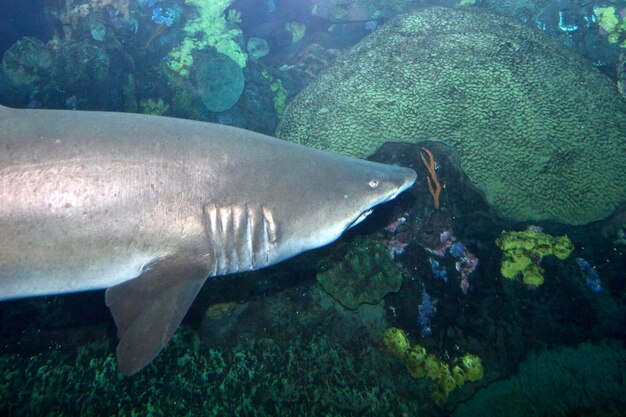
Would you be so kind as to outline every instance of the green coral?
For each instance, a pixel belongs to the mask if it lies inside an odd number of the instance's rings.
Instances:
[[[284,112],[286,107],[286,103],[288,95],[287,91],[284,87],[281,80],[278,78],[274,78],[267,70],[263,70],[261,74],[269,83],[271,89],[274,94],[273,103],[278,117],[280,118]]]
[[[285,30],[291,32],[292,36],[292,43],[296,43],[300,41],[305,36],[306,32],[306,25],[298,22],[293,21],[285,24]]]
[[[523,221],[551,220],[569,224],[585,224],[609,216],[626,197],[626,133],[626,104],[619,95],[613,82],[576,54],[542,32],[513,19],[472,7],[455,9],[433,8],[418,10],[401,16],[365,38],[299,94],[287,107],[277,131],[279,137],[314,147],[359,157],[371,155],[386,141],[443,141],[459,153],[463,170],[485,194],[488,201],[501,216]]]
[[[14,43],[4,54],[2,60],[2,67],[8,79],[13,86],[22,86],[31,84],[47,75],[53,65],[53,57],[51,49],[38,39],[33,37],[23,37]]]
[[[156,99],[149,98],[147,99],[142,99],[139,104],[142,110],[142,113],[146,114],[155,115],[162,115],[167,112],[169,108],[169,104],[160,98]]]
[[[618,43],[621,38],[625,38],[619,47],[626,48],[626,20],[620,16],[614,6],[608,6],[606,7],[599,7],[594,9],[594,13],[597,18],[598,24],[607,34],[608,42],[611,43]]]
[[[53,68],[54,78],[60,88],[70,93],[83,92],[88,89],[92,89],[96,86],[104,87],[108,85],[109,77],[113,67],[110,57],[104,48],[94,44],[87,40],[77,42],[62,42],[57,49]]]
[[[528,285],[538,286],[544,283],[544,271],[539,264],[542,257],[549,255],[553,255],[562,260],[567,258],[573,249],[573,245],[567,236],[554,237],[536,230],[528,230],[520,232],[510,231],[503,231],[501,235],[495,242],[503,252],[502,262],[500,271],[505,278],[513,280],[521,276],[522,282]]]
[[[170,51],[168,64],[171,69],[184,77],[188,77],[190,68],[193,64],[192,52],[209,47],[215,48],[218,52],[228,56],[242,68],[246,66],[247,56],[238,43],[238,39],[242,36],[242,30],[236,25],[242,14],[232,10],[225,14],[226,9],[230,6],[233,0],[185,0],[186,4],[195,6],[197,17],[187,20],[183,29],[186,35],[181,44]]]
[[[316,278],[324,290],[348,309],[357,309],[361,303],[377,304],[388,292],[398,292],[403,278],[402,273],[390,257],[388,248],[382,243],[372,238],[364,237],[359,237],[349,245],[345,258],[322,266],[321,271],[317,274]]]

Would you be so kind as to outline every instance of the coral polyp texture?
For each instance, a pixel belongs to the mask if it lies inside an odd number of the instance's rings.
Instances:
[[[556,237],[531,229],[524,231],[503,231],[496,243],[503,252],[502,262],[500,272],[505,278],[513,280],[519,278],[525,284],[532,286],[538,286],[544,283],[544,270],[540,265],[540,261],[544,256],[553,255],[562,260],[566,259],[574,248],[570,239],[566,236]]]
[[[475,382],[484,379],[484,371],[482,360],[477,355],[465,354],[459,358],[453,358],[450,364],[429,353],[419,344],[412,345],[403,330],[393,327],[386,330],[383,336],[383,342],[385,346],[397,359],[401,360],[413,378],[427,378],[433,382],[434,388],[430,397],[439,405],[445,404],[450,393],[467,382]]]
[[[626,194],[626,171],[622,168],[626,155],[626,105],[609,79],[573,52],[541,32],[512,19],[472,8],[455,9],[429,8],[403,15],[365,38],[297,96],[287,108],[277,132],[279,137],[310,146],[365,158],[386,141],[416,142],[423,140],[442,141],[458,150],[464,171],[485,194],[489,202],[501,215],[515,220],[530,221],[548,220],[571,224],[584,224],[607,217],[623,201]]]

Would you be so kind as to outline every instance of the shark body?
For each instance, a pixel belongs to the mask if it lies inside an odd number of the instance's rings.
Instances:
[[[120,372],[128,376],[144,368],[171,338],[207,277],[253,270],[271,265],[307,250],[332,242],[346,229],[362,220],[375,205],[388,201],[413,184],[417,175],[411,169],[365,161],[327,153],[237,128],[179,119],[123,113],[11,109],[0,106],[0,300],[107,288],[105,299],[115,320],[120,340],[116,353]]]

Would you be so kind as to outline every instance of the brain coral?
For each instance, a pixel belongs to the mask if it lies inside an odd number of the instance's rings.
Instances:
[[[518,220],[552,220],[570,224],[584,224],[608,216],[626,196],[626,104],[619,96],[611,81],[578,56],[540,31],[534,30],[513,19],[492,14],[483,10],[431,8],[401,16],[364,39],[296,97],[287,109],[276,136],[311,146],[360,157],[371,155],[383,142],[434,140],[450,144],[460,153],[463,168],[473,182],[484,191],[489,202],[504,216]]]

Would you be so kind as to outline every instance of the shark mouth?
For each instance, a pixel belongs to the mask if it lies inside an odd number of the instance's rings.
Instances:
[[[376,201],[370,205],[370,208],[365,210],[358,215],[350,224],[346,229],[346,230],[351,228],[357,225],[363,221],[370,214],[371,214],[374,208],[379,205],[393,200],[400,194],[412,186],[415,181],[415,176],[408,179],[393,193],[380,199],[379,201]]]
[[[348,226],[348,230],[349,229],[357,225],[363,221],[368,215],[372,213],[373,209],[369,209],[369,210],[363,212]]]

